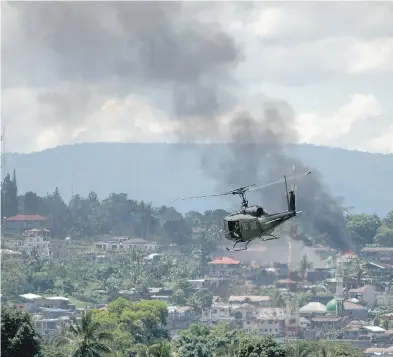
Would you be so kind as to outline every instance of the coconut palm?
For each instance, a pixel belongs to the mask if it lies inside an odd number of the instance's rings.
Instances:
[[[166,341],[162,341],[152,345],[147,348],[147,356],[150,357],[170,357],[171,355],[171,349],[170,344]]]
[[[71,356],[74,357],[100,357],[109,354],[111,351],[105,342],[113,340],[112,334],[101,330],[101,326],[93,320],[93,315],[92,311],[83,311],[82,317],[80,321],[79,321],[73,316],[69,329],[70,334],[57,342],[58,346],[66,344],[71,344],[75,349]]]
[[[316,346],[307,342],[301,341],[297,341],[299,342],[292,343],[288,348],[288,356],[291,357],[308,357],[315,356],[315,350]]]

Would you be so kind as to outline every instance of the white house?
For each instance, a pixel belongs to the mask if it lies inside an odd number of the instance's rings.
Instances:
[[[268,296],[262,296],[258,295],[250,296],[234,296],[234,295],[229,297],[228,302],[231,306],[236,306],[240,305],[247,304],[260,307],[271,307],[273,303],[272,297]]]
[[[19,240],[16,244],[17,250],[23,251],[30,254],[32,251],[36,251],[38,254],[47,255],[52,255],[51,239],[51,235],[49,230],[45,229],[40,229],[36,228],[36,229],[27,230],[21,235],[22,239]]]
[[[157,250],[157,244],[153,242],[149,242],[143,239],[139,238],[130,239],[126,240],[122,239],[113,239],[103,242],[99,242],[95,243],[95,247],[100,251],[115,252],[119,251],[123,251],[134,250],[134,249],[143,251],[153,253]]]
[[[209,276],[224,279],[234,279],[238,278],[241,274],[241,266],[239,261],[229,257],[220,257],[222,258],[217,258],[212,261],[208,263],[210,268],[209,271]]]

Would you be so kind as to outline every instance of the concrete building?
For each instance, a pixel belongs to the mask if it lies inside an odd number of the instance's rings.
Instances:
[[[50,231],[46,229],[41,229],[36,228],[24,231],[19,237],[15,243],[15,248],[20,251],[30,254],[34,251],[40,254],[50,256],[52,253],[51,239],[51,235]]]
[[[223,279],[236,279],[240,277],[241,273],[241,266],[239,261],[229,257],[220,257],[222,258],[217,258],[209,262],[209,276],[218,278]]]
[[[39,215],[17,215],[10,217],[6,218],[3,223],[3,229],[5,233],[16,234],[22,234],[24,231],[34,229],[42,229],[46,228],[47,217]]]

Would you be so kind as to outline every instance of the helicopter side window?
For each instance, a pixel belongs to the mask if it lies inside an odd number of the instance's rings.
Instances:
[[[250,229],[249,226],[248,222],[245,222],[241,224],[242,230],[245,231],[249,230]]]
[[[251,221],[249,222],[250,226],[250,230],[256,230],[258,229],[257,222],[255,221]]]

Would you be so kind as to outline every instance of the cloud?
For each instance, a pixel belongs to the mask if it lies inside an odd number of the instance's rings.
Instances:
[[[378,152],[387,153],[393,154],[393,125],[391,125],[385,132],[378,137],[369,140],[368,143],[368,147],[370,151]]]
[[[322,144],[350,134],[359,122],[371,123],[389,105],[372,96],[393,81],[393,7],[391,3],[283,2],[278,3],[134,2],[11,2],[2,4],[2,81],[3,121],[7,126],[8,148],[19,151],[29,151],[62,144],[83,141],[172,141],[176,130],[185,141],[190,133],[174,121],[186,119],[201,140],[224,140],[229,136],[224,126],[236,111],[245,110],[260,118],[262,104],[269,96],[259,87],[267,83],[278,84],[299,91],[310,85],[348,86],[343,95],[357,93],[346,106],[309,109],[286,97],[280,99],[286,100],[298,110],[297,118],[304,140]],[[367,147],[367,137],[358,146]],[[313,103],[315,97],[309,96],[308,102]]]
[[[322,116],[315,113],[299,113],[296,118],[297,126],[302,142],[327,145],[332,144],[332,140],[336,139],[350,131],[354,124],[360,121],[372,120],[382,114],[382,107],[373,94],[353,94],[348,103],[340,107],[331,116]]]

